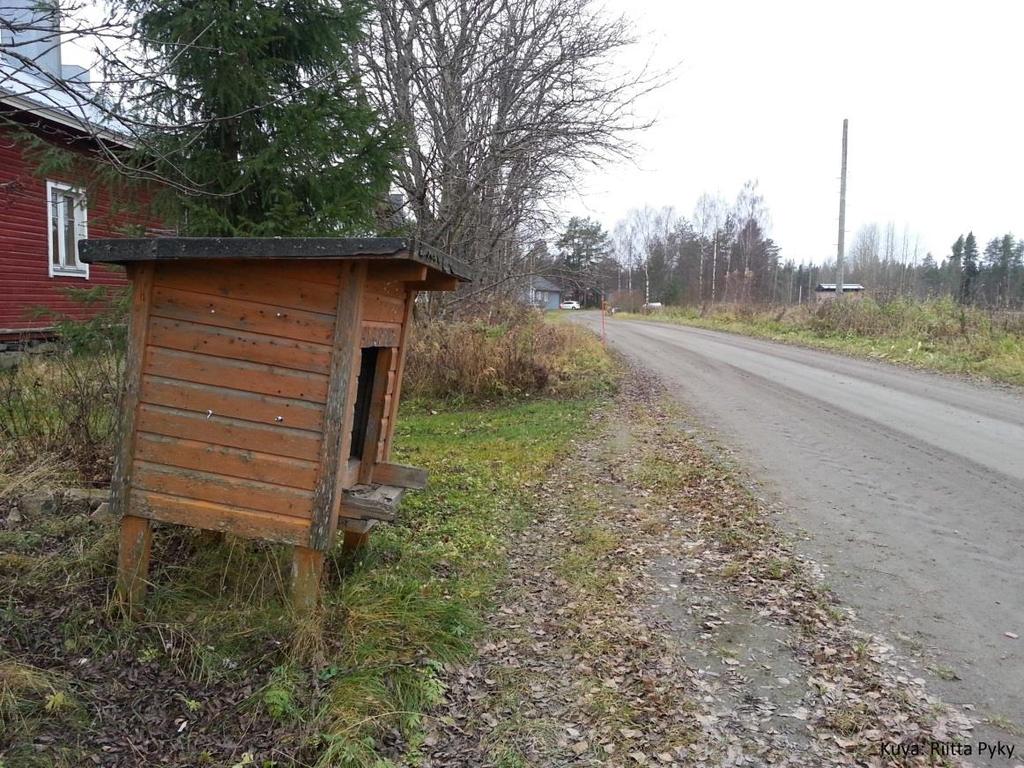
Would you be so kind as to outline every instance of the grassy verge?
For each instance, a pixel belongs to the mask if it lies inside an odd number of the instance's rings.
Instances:
[[[990,312],[942,300],[924,302],[898,301],[879,304],[869,300],[819,306],[760,308],[725,305],[706,311],[695,308],[670,307],[652,317],[622,313],[615,317],[675,323],[726,331],[939,371],[976,376],[1024,387],[1024,316],[1020,313]]]
[[[0,531],[0,762],[5,766],[83,765],[93,753],[134,765],[149,760],[163,765],[372,766],[392,752],[416,753],[420,714],[443,696],[438,670],[469,653],[479,615],[504,567],[506,543],[528,513],[530,483],[535,482],[588,421],[593,401],[578,399],[514,403],[499,407],[406,413],[399,428],[400,459],[429,468],[431,489],[408,498],[401,524],[381,527],[356,561],[332,557],[323,610],[312,625],[297,625],[287,609],[287,552],[280,548],[170,528],[159,530],[154,555],[153,584],[145,618],[129,625],[117,615],[108,602],[116,552],[115,521],[99,520],[72,504]]]

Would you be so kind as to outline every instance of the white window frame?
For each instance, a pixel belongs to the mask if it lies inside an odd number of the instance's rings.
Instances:
[[[81,262],[78,252],[78,240],[88,238],[88,213],[85,189],[61,182],[47,180],[46,185],[46,218],[48,248],[47,253],[48,273],[50,277],[70,277],[89,278],[89,265]],[[53,191],[72,194],[76,199],[74,207],[75,247],[75,259],[76,267],[67,267],[66,255],[62,252],[65,245],[62,237],[56,244],[53,238]],[[54,264],[54,247],[59,251],[58,265]],[[63,231],[62,225],[59,231]]]

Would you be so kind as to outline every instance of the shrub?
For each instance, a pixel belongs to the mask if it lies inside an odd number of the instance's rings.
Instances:
[[[21,355],[13,365],[0,373],[0,433],[4,446],[4,464],[26,466],[45,460],[72,468],[85,481],[105,482],[111,472],[113,439],[116,427],[116,405],[124,373],[126,291],[109,294],[104,288],[74,292],[74,298],[85,304],[101,306],[101,311],[89,320],[78,321],[62,316],[54,317],[57,332],[54,340]]]
[[[612,380],[612,364],[594,334],[571,324],[546,322],[539,311],[516,305],[506,305],[483,316],[451,319],[420,319],[414,327],[407,355],[404,392],[415,397],[481,400],[538,395],[581,396],[608,388]]]
[[[112,354],[96,355],[77,355],[61,351],[52,356],[31,355],[13,370],[0,375],[0,433],[14,462],[27,465],[46,457],[74,469],[86,481],[109,478],[112,460],[112,443],[116,426],[115,407],[123,372],[122,359]]]

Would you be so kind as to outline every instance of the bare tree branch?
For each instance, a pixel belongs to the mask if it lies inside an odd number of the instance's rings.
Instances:
[[[630,27],[623,18],[605,18],[586,0],[376,0],[369,37],[361,52],[368,87],[377,109],[402,131],[407,148],[396,170],[396,182],[408,199],[419,236],[462,255],[496,285],[523,268],[525,235],[552,224],[552,203],[565,193],[583,167],[630,155],[632,135],[651,124],[633,114],[638,99],[662,83],[662,78],[645,71],[624,76],[615,74],[616,56],[635,43]]]

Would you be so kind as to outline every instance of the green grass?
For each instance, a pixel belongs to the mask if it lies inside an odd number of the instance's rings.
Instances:
[[[339,681],[332,692],[325,732],[327,747],[320,765],[372,765],[375,755],[372,739],[393,725],[414,739],[422,712],[438,701],[443,691],[436,672],[439,664],[466,658],[479,625],[479,616],[502,573],[509,537],[529,519],[531,501],[525,486],[537,480],[587,422],[592,406],[591,402],[546,400],[493,409],[407,414],[399,426],[400,461],[431,469],[431,490],[408,498],[403,517],[409,524],[382,528],[356,569],[328,597],[324,626],[343,631],[341,664],[358,671],[351,679]]]
[[[253,747],[255,765],[315,765],[335,768],[380,766],[384,738],[400,732],[406,753],[416,754],[423,715],[443,697],[442,665],[469,658],[482,613],[504,571],[508,541],[531,517],[531,486],[585,429],[596,403],[588,399],[536,399],[488,408],[437,410],[407,409],[398,424],[395,460],[429,469],[429,490],[408,495],[398,524],[380,526],[357,558],[331,554],[322,609],[313,620],[295,620],[287,597],[288,549],[176,528],[157,529],[150,593],[142,617],[126,622],[110,600],[117,541],[113,523],[56,514],[0,538],[0,634],[10,640],[0,652],[0,759],[11,765],[78,765],[84,761],[92,711],[104,704],[110,690],[93,676],[77,677],[77,658],[117,658],[117,669],[162,669],[176,681],[171,688],[138,692],[139,696],[202,726],[207,711],[221,711],[220,722],[206,725],[230,736],[235,719],[251,721],[249,728],[275,733],[275,753]],[[233,764],[212,742],[196,747],[189,764]],[[60,755],[34,753],[33,738],[59,732],[65,745]],[[56,605],[64,606],[44,649],[38,649],[39,628]],[[239,712],[224,716],[223,692],[250,689]],[[186,764],[183,756],[169,753],[167,764]],[[517,757],[509,752],[501,761],[515,766]],[[41,606],[33,596],[47,594]]]
[[[1024,387],[1024,317],[1021,313],[991,312],[969,307],[965,308],[949,300],[919,302],[899,300],[881,304],[867,300],[840,305],[761,308],[723,305],[706,312],[697,308],[669,307],[655,315],[616,314],[616,318],[673,323],[726,331],[939,371],[976,376]]]

